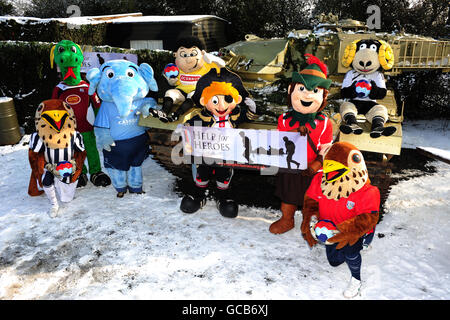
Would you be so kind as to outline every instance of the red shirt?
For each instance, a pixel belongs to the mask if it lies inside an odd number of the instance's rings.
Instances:
[[[337,225],[360,214],[365,213],[378,212],[380,205],[380,193],[378,188],[369,184],[367,184],[359,190],[350,194],[348,198],[340,198],[339,200],[327,199],[323,193],[321,188],[321,184],[323,172],[319,172],[314,177],[306,193],[307,196],[319,202],[319,219],[323,219],[330,220]]]
[[[316,125],[316,129],[312,129],[311,125],[308,122],[305,126],[310,130],[310,134],[309,134],[317,149],[320,152],[322,145],[327,144],[331,144],[333,139],[333,134],[332,123],[327,117],[323,116],[325,120],[315,119],[314,121]],[[299,123],[297,121],[292,128],[289,124],[292,118],[283,119],[285,113],[278,118],[278,131],[290,131],[295,129],[299,127]],[[307,151],[307,159],[308,163],[316,159],[317,155],[312,148],[308,142]]]
[[[66,102],[73,108],[77,124],[77,130],[80,132],[88,132],[93,130],[93,125],[95,117],[93,108],[99,109],[101,102],[95,92],[92,96],[88,96],[89,84],[82,80],[77,86],[69,86],[61,82],[54,89],[52,95],[52,99],[60,99]]]

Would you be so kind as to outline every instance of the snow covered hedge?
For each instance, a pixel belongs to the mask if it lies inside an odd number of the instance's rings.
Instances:
[[[48,42],[0,41],[0,96],[13,97],[20,126],[24,128],[26,133],[30,133],[34,131],[34,115],[37,105],[44,100],[51,98],[51,94],[54,87],[60,80],[59,76],[55,68],[51,70],[49,56],[51,47],[56,43]],[[94,47],[93,46],[92,51],[101,52],[110,52],[133,53],[137,54],[139,64],[145,62],[150,64],[153,68],[155,72],[155,77],[161,89],[158,93],[158,97],[163,95],[165,84],[161,74],[164,67],[167,63],[173,62],[173,55],[168,51],[135,50],[131,49],[114,48],[107,46]]]

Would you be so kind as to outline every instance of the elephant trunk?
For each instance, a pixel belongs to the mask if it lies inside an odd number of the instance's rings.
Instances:
[[[133,104],[133,100],[138,93],[138,89],[134,82],[129,80],[125,77],[118,77],[115,81],[111,83],[111,95],[114,102],[118,110],[118,112],[121,118],[126,118],[130,113],[135,111],[135,108]]]

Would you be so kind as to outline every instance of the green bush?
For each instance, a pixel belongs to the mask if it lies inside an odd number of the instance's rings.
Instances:
[[[61,81],[55,67],[51,70],[49,56],[51,48],[55,43],[37,42],[7,41],[0,41],[0,96],[7,96],[13,98],[19,122],[19,125],[23,127],[26,133],[30,133],[34,131],[34,115],[36,108],[40,102],[50,98],[54,87]],[[139,50],[116,48],[105,46],[94,46],[91,51],[102,52],[111,52],[134,53],[138,55],[138,63],[147,63],[151,65],[154,70],[156,79],[160,89],[155,97],[162,97],[164,93],[166,86],[161,74],[164,67],[167,63],[173,62],[173,57],[171,53],[167,51],[161,51]]]

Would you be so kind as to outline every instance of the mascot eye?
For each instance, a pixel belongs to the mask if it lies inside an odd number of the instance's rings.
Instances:
[[[377,51],[377,46],[374,44],[372,44],[372,46],[371,44],[369,48],[372,50]]]
[[[214,105],[218,105],[219,101],[219,98],[217,96],[213,96],[211,100]]]
[[[135,74],[133,70],[128,70],[127,72],[127,76],[131,78],[132,78],[136,75]]]
[[[316,88],[312,91],[315,93],[318,93],[319,90]]]
[[[111,70],[107,72],[107,77],[110,78],[114,77],[114,72]]]
[[[58,46],[58,52],[61,53],[65,51],[65,48],[60,46],[59,48]]]
[[[360,163],[361,161],[361,156],[358,154],[354,154],[352,157],[353,162],[356,163]]]
[[[76,47],[74,46],[73,46],[69,49],[73,52],[76,53],[77,51]]]
[[[299,91],[304,91],[305,89],[306,88],[302,85],[299,86]]]
[[[359,48],[361,50],[368,48],[367,47],[367,45],[365,44],[361,44]]]
[[[192,51],[194,52],[191,52],[190,56],[192,57],[197,56],[197,52],[196,51]]]

